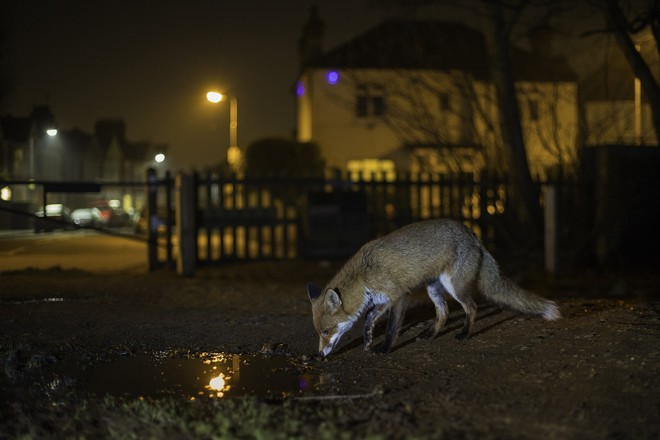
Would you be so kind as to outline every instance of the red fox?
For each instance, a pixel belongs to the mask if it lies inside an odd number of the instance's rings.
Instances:
[[[422,339],[433,339],[445,324],[448,314],[445,296],[449,295],[463,307],[466,316],[462,330],[456,337],[463,340],[469,337],[475,320],[477,309],[473,296],[477,288],[489,301],[525,314],[537,315],[547,320],[560,319],[559,307],[554,303],[524,290],[511,281],[501,276],[496,262],[473,233],[461,223],[446,219],[436,219],[411,224],[364,245],[346,263],[323,290],[312,283],[307,283],[307,292],[312,305],[314,327],[320,336],[319,354],[326,357],[333,351],[343,334],[350,330],[361,315],[366,313],[364,328],[364,350],[371,350],[374,327],[377,321],[389,311],[385,340],[379,351],[388,353],[396,339],[402,322],[410,292],[421,285],[426,285],[427,292],[436,309],[435,322],[419,335]]]

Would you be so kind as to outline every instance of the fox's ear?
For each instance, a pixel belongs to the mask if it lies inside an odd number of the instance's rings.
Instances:
[[[314,302],[317,299],[321,296],[322,292],[321,288],[310,282],[310,283],[307,284],[307,291],[310,301]]]
[[[336,313],[341,306],[342,302],[340,298],[338,293],[333,289],[328,289],[326,293],[325,300],[325,306],[327,313],[332,314]]]

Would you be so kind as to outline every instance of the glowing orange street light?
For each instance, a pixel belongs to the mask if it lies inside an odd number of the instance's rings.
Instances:
[[[217,103],[221,101],[223,99],[223,95],[220,93],[213,91],[209,91],[206,96],[207,96],[207,100],[213,103]]]

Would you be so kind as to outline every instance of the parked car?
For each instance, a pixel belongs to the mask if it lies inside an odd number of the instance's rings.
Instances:
[[[46,207],[46,219],[44,219],[44,213],[43,208],[36,212],[35,215],[40,218],[35,219],[35,232],[47,231],[48,232],[57,229],[67,229],[71,228],[73,223],[71,216],[71,212],[69,208],[62,204],[48,204]]]
[[[133,220],[127,212],[120,208],[111,208],[111,212],[107,224],[108,227],[133,227]]]
[[[71,214],[72,222],[79,227],[94,227],[94,228],[102,226],[103,222],[100,213],[99,209],[95,208],[82,208],[74,210]]]
[[[115,201],[99,200],[91,203],[91,206],[99,211],[100,216],[103,226],[110,227],[124,227],[133,226],[133,221],[129,214],[119,207],[119,201]],[[115,204],[110,203],[115,202]]]

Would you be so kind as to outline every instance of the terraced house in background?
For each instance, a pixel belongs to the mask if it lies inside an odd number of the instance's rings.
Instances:
[[[88,133],[76,128],[47,133],[57,126],[55,116],[48,106],[35,106],[29,116],[5,116],[1,117],[0,144],[0,176],[5,180],[23,181],[32,180],[41,181],[143,182],[147,168],[156,164],[154,158],[157,153],[165,153],[169,147],[145,141],[132,141],[127,138],[125,122],[121,119],[101,119],[96,122],[93,133]],[[141,209],[145,201],[142,188],[130,186],[113,185],[105,188],[102,195],[53,194],[50,201],[75,206],[87,205],[88,200],[80,200],[85,197],[91,199],[100,198],[117,200],[125,211]],[[40,192],[26,185],[12,185],[9,193],[3,195],[2,199],[16,203],[39,204]]]

